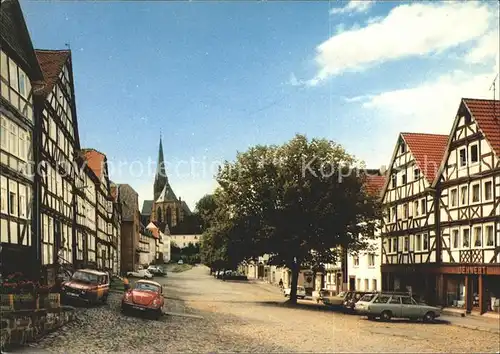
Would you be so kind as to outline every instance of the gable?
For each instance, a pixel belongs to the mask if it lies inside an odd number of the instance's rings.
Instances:
[[[16,62],[24,68],[29,74],[31,80],[43,80],[43,75],[37,60],[27,26],[18,0],[5,0],[1,2],[0,11],[0,34],[2,41],[2,49],[6,50],[10,50],[10,55],[16,58]]]
[[[462,101],[464,105],[470,113],[473,118],[477,123],[484,136],[497,156],[500,157],[500,100],[471,99],[465,98]]]

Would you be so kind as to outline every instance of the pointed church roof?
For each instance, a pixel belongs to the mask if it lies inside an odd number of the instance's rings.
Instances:
[[[159,151],[158,154],[158,161],[154,183],[154,192],[153,194],[154,200],[157,200],[160,196],[164,188],[168,183],[168,179],[165,164],[163,150],[162,139],[160,135]]]
[[[158,203],[170,201],[176,201],[178,200],[170,185],[167,181],[157,200],[156,199],[156,203]]]

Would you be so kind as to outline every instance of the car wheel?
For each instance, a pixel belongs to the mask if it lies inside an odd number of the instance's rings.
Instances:
[[[392,317],[392,313],[389,311],[383,311],[381,314],[381,320],[386,321],[390,321]]]
[[[434,312],[430,311],[428,312],[424,315],[423,321],[424,320],[426,322],[433,322],[435,318],[435,316]]]

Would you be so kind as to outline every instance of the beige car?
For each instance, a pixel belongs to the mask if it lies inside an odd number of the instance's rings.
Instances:
[[[362,297],[355,305],[355,310],[358,314],[365,315],[370,319],[374,319],[378,317],[382,320],[388,321],[392,318],[397,318],[422,319],[426,322],[432,322],[433,320],[441,315],[441,308],[430,306],[424,303],[419,303],[409,294],[383,293],[369,294]]]
[[[334,307],[342,307],[344,304],[344,302],[348,292],[343,291],[339,293],[339,294],[331,296],[324,296],[322,299],[324,305]]]

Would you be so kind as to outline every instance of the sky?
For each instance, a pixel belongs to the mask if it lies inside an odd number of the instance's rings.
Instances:
[[[102,1],[59,2],[20,0],[35,49],[71,49],[81,146],[104,152],[108,157],[111,179],[117,183],[128,183],[139,193],[140,209],[143,200],[152,199],[154,175],[161,133],[169,180],[174,190],[192,209],[202,196],[214,190],[216,166],[225,160],[234,160],[237,152],[258,144],[282,144],[299,132],[310,138],[327,138],[341,144],[370,168],[378,168],[389,163],[399,132],[449,133],[462,97],[493,98],[492,83],[499,70],[499,14],[497,2],[473,2],[429,1],[425,2],[323,1],[230,2]],[[496,98],[500,91],[497,78]]]

